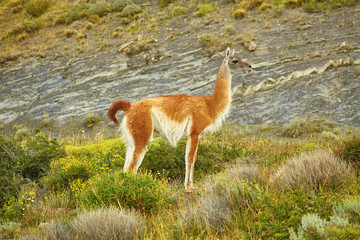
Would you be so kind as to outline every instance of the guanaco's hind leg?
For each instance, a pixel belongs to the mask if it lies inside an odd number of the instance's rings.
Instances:
[[[193,180],[194,172],[194,167],[196,159],[198,146],[199,136],[198,134],[192,134],[187,137],[186,151],[185,156],[186,169],[185,176],[185,184],[184,182],[186,192],[189,192],[191,187],[193,187],[194,179]]]
[[[123,124],[123,129],[127,142],[126,158],[125,163],[123,170],[128,171],[136,172],[140,166],[147,150],[147,146],[151,139],[153,134],[153,126],[151,116],[149,111],[147,114],[142,113],[141,116],[134,114],[128,114]]]

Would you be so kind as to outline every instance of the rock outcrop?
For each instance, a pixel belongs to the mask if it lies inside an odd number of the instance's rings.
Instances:
[[[360,6],[350,8],[343,8],[332,11],[328,16],[324,13],[312,14],[305,13],[301,10],[287,10],[282,18],[268,19],[273,28],[255,27],[264,23],[260,16],[254,19],[232,20],[235,27],[241,33],[250,33],[257,37],[251,41],[257,49],[247,49],[241,42],[233,44],[242,58],[253,65],[254,72],[244,75],[234,75],[233,80],[233,101],[229,121],[238,124],[283,124],[296,117],[306,117],[312,119],[326,118],[338,122],[360,126]],[[54,59],[44,58],[25,59],[14,65],[2,68],[0,72],[1,83],[0,92],[0,123],[9,124],[20,121],[41,119],[46,115],[64,124],[83,117],[90,112],[105,116],[108,108],[112,102],[118,99],[126,99],[134,102],[161,94],[174,94],[183,93],[197,95],[204,95],[212,92],[217,71],[223,58],[223,51],[209,57],[197,41],[197,34],[188,33],[176,40],[160,42],[136,55],[129,55],[115,47],[105,52],[96,52],[82,58],[68,60],[62,57]],[[221,27],[221,22],[215,21],[205,26],[201,31],[214,32]],[[302,15],[303,24],[291,19],[296,15]],[[189,24],[184,23],[180,27],[186,28]]]

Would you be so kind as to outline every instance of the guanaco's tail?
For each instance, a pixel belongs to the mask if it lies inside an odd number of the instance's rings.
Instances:
[[[114,102],[109,109],[107,114],[108,118],[112,120],[116,125],[119,125],[119,122],[117,118],[116,117],[116,113],[120,110],[124,111],[128,111],[130,109],[131,105],[132,104],[128,101],[123,100],[119,100],[115,102]]]

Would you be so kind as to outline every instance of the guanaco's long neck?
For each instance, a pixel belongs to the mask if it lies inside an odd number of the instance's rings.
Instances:
[[[224,60],[219,70],[216,78],[214,91],[212,95],[213,103],[216,108],[217,111],[222,111],[227,107],[228,107],[231,101],[231,80],[232,76],[226,64],[226,61]]]

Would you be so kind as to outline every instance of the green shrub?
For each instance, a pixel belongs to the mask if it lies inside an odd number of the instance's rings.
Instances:
[[[105,173],[119,169],[124,165],[125,147],[121,139],[113,139],[104,141],[97,144],[93,144],[79,147],[71,146],[65,146],[65,149],[69,156],[52,161],[50,165],[50,170],[47,175],[43,180],[44,183],[47,189],[52,189],[59,191],[69,188],[75,182],[83,183],[97,174]]]
[[[22,177],[30,179],[34,181],[40,179],[44,174],[46,172],[50,169],[50,161],[65,157],[66,154],[64,148],[58,143],[56,139],[50,139],[42,135],[38,135],[33,138],[28,139],[24,145],[25,156],[21,162],[21,166]]]
[[[145,225],[143,217],[136,213],[125,209],[120,210],[111,206],[110,208],[102,208],[95,210],[90,210],[79,214],[75,218],[68,222],[62,220],[52,221],[44,225],[44,231],[46,236],[50,239],[77,239],[81,240],[96,239],[137,239],[143,235],[145,229]]]
[[[130,0],[113,0],[111,4],[113,10],[118,11],[120,11],[121,12],[125,7],[129,5],[133,5],[134,3]]]
[[[198,41],[205,47],[210,47],[214,45],[215,43],[215,38],[213,34],[202,34],[198,36]]]
[[[1,188],[0,195],[0,210],[6,202],[13,197],[16,196],[20,189],[20,186],[23,181],[21,174],[20,168],[21,160],[24,156],[24,153],[20,146],[15,142],[7,140],[4,137],[0,136],[0,190]]]
[[[137,5],[133,4],[132,5],[128,5],[122,10],[121,15],[125,17],[131,17],[141,12],[142,10],[140,9],[142,8]]]
[[[298,137],[308,134],[313,133],[319,133],[323,131],[324,127],[317,121],[312,121],[302,118],[295,118],[287,125],[285,127],[283,131],[282,132],[282,136],[295,138]]]
[[[188,13],[188,9],[185,7],[177,6],[173,8],[171,14],[173,17],[178,16],[184,15]]]
[[[76,4],[72,6],[67,13],[64,18],[66,24],[68,25],[86,16],[86,11],[89,9],[90,5],[88,4]]]
[[[42,15],[47,9],[51,7],[52,3],[52,1],[50,0],[31,0],[27,2],[25,6],[26,13],[34,17],[38,17]]]
[[[154,179],[150,174],[142,174],[140,173],[136,174],[120,171],[118,172],[110,173],[101,175],[90,180],[88,184],[80,194],[80,198],[79,200],[84,206],[97,208],[105,206],[115,206],[131,208],[147,213],[161,209],[168,203],[167,186],[166,182]]]
[[[344,143],[343,147],[341,151],[341,157],[350,162],[358,169],[360,169],[360,135],[355,135],[357,136],[354,136],[348,140],[344,141]]]
[[[197,16],[201,17],[210,12],[213,12],[214,11],[214,7],[210,4],[206,4],[202,6],[201,6],[199,10],[196,12],[196,16]]]
[[[184,179],[185,175],[185,155],[186,141],[180,141],[175,149],[161,138],[156,138],[151,143],[140,168],[151,172],[160,178],[173,179]],[[195,178],[203,176],[209,173],[215,173],[224,169],[224,160],[216,146],[213,146],[200,143],[198,149],[197,159],[195,165]]]
[[[109,7],[109,6],[105,1],[94,4],[90,5],[90,6],[86,12],[86,16],[89,17],[93,15],[102,16],[108,11]]]
[[[88,128],[92,128],[100,124],[102,120],[102,117],[98,115],[93,113],[88,113],[81,122],[84,127]],[[93,14],[89,16],[94,16],[94,14]]]

